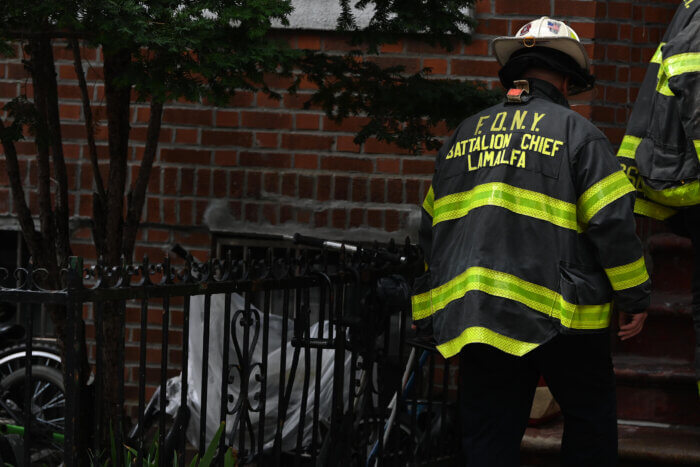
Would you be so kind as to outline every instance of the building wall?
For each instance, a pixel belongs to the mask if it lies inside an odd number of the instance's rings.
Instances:
[[[179,242],[201,259],[207,257],[212,242],[207,228],[233,231],[290,233],[295,231],[348,239],[415,237],[420,204],[429,187],[435,153],[414,156],[373,139],[358,147],[352,139],[363,119],[352,118],[337,126],[318,109],[303,109],[303,103],[314,90],[306,84],[296,96],[283,92],[290,82],[272,78],[270,85],[283,95],[278,102],[261,93],[241,92],[232,97],[230,106],[222,108],[184,102],[171,103],[165,109],[159,150],[150,185],[136,257],[148,253],[153,260],[161,259],[168,244]],[[478,24],[471,44],[458,46],[451,52],[427,46],[409,37],[383,47],[377,62],[404,65],[409,72],[430,66],[434,76],[484,81],[489,87],[497,87],[498,64],[490,55],[490,40],[500,35],[513,35],[522,24],[543,14],[567,21],[582,38],[593,61],[598,89],[574,102],[572,107],[602,129],[615,146],[619,144],[647,65],[679,1],[503,0],[480,0],[475,7]],[[70,51],[58,43],[56,50],[62,130],[70,180],[71,205],[75,214],[74,254],[95,258],[88,222],[91,212],[93,184],[84,136],[83,113]],[[330,31],[286,30],[276,32],[296,48],[343,52],[348,48],[341,35]],[[0,60],[0,104],[23,92],[31,96],[31,85],[21,63],[19,58]],[[136,103],[132,107],[130,163],[134,178],[145,143],[149,107]],[[97,120],[105,118],[99,51],[84,49],[83,56]],[[148,316],[150,325],[148,351],[149,381],[156,383],[158,370],[160,312],[156,303]],[[36,212],[37,196],[31,191],[37,177],[34,145],[30,141],[17,144],[30,202]],[[0,160],[0,221],[5,228],[16,229],[4,158]],[[139,306],[128,307],[126,357],[132,362],[138,361]],[[182,312],[174,305],[171,321],[171,362],[181,355]],[[127,371],[127,398],[134,397],[137,368],[133,362]],[[100,151],[106,153],[107,128],[103,119],[96,132]]]
[[[433,168],[434,153],[413,156],[373,139],[358,147],[352,137],[363,119],[354,117],[337,126],[318,109],[303,110],[303,103],[314,90],[306,84],[296,96],[284,92],[289,80],[271,79],[272,87],[282,93],[282,100],[273,100],[261,93],[241,92],[232,97],[230,107],[220,108],[183,102],[170,103],[165,110],[159,151],[143,219],[145,224],[136,257],[146,252],[161,255],[163,245],[176,240],[205,255],[210,245],[204,226],[225,230],[270,231],[317,231],[334,237],[373,236],[381,238],[414,234],[417,223],[417,208],[428,188]],[[565,20],[583,37],[598,79],[597,91],[572,102],[574,109],[593,120],[617,146],[646,67],[679,1],[628,1],[538,0],[526,2],[511,0],[482,0],[475,5],[478,24],[471,45],[459,45],[451,52],[423,45],[409,37],[383,48],[377,62],[404,65],[409,72],[430,66],[435,77],[457,77],[499,86],[496,76],[499,66],[490,55],[490,40],[499,35],[511,35],[530,18],[546,15]],[[85,145],[82,112],[70,51],[58,43],[56,48],[63,135],[66,145],[73,212],[86,220],[91,214],[92,178]],[[343,37],[331,31],[286,30],[278,32],[294,47],[328,51],[347,50]],[[31,86],[18,58],[0,60],[0,101],[5,102],[23,90],[31,95]],[[98,119],[104,112],[99,51],[83,50],[83,58]],[[132,110],[132,177],[143,151],[148,114],[147,106],[135,104]],[[33,143],[19,143],[25,177],[31,187],[36,178]],[[3,159],[0,163],[0,216],[11,216],[11,201]],[[93,256],[89,229],[82,227],[74,232],[76,254]],[[99,149],[106,151],[106,126],[103,120],[97,131]],[[36,195],[28,196],[36,206]]]

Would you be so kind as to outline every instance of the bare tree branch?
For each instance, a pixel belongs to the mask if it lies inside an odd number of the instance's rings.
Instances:
[[[119,77],[123,76],[124,70],[130,65],[131,55],[129,50],[123,50],[111,51],[105,50],[104,71],[105,92],[107,109],[109,152],[110,161],[106,208],[106,237],[104,257],[109,265],[119,264],[122,248],[124,196],[126,182],[129,129],[129,119],[131,87],[119,82]]]
[[[146,143],[144,154],[136,181],[129,193],[128,198],[128,208],[125,225],[124,237],[122,250],[125,257],[130,258],[132,254],[145,200],[146,192],[157,150],[160,131],[162,120],[163,106],[163,102],[151,101],[150,114]]]
[[[38,115],[34,124],[35,136],[35,141],[37,148],[38,186],[40,228],[42,235],[45,240],[44,245],[46,249],[45,266],[52,272],[57,270],[56,252],[55,243],[50,240],[55,238],[55,223],[51,197],[51,181],[49,135],[49,131],[47,123],[47,83],[44,74],[42,55],[42,45],[40,40],[34,40],[30,42],[31,48],[31,70],[34,93],[34,100]]]
[[[97,150],[95,140],[95,130],[93,116],[84,71],[82,65],[79,42],[76,38],[71,41],[71,46],[73,50],[75,71],[78,78],[79,86],[81,93],[87,138],[89,154],[93,170],[93,174],[98,194],[103,203],[106,197],[103,180],[99,168]]]
[[[63,150],[59,111],[56,75],[52,44],[49,38],[40,40],[42,50],[38,58],[41,62],[41,75],[44,81],[46,98],[46,117],[48,134],[52,155],[54,176],[57,183],[57,192],[56,207],[54,215],[57,231],[56,242],[59,264],[63,264],[71,254],[70,241],[69,216],[68,178]]]
[[[101,256],[106,251],[106,247],[105,243],[106,239],[106,227],[107,217],[105,204],[106,200],[98,195],[98,193],[93,192],[92,197],[93,201],[92,210],[93,215],[91,229],[96,250]]]
[[[13,208],[16,214],[26,242],[33,257],[38,258],[43,257],[41,235],[36,231],[30,210],[27,204],[25,195],[22,183],[16,149],[13,141],[9,138],[5,136],[5,127],[1,119],[0,122],[0,135],[7,165],[7,172],[13,196]]]

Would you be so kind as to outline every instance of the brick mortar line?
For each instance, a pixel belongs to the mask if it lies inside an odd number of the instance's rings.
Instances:
[[[536,14],[530,15],[515,13],[484,13],[483,15],[479,14],[476,18],[477,21],[484,19],[485,20],[522,20],[523,22],[527,22],[531,21],[539,16],[548,16],[554,19],[561,20],[565,22],[570,21],[594,23],[601,19],[594,16],[568,15],[543,14],[537,15]],[[477,24],[476,35],[479,35],[479,28]]]
[[[320,155],[326,155],[329,157],[348,157],[353,159],[366,158],[385,158],[389,156],[401,159],[419,160],[424,161],[435,157],[435,155],[420,155],[388,153],[373,153],[354,152],[335,150],[309,149],[295,149],[256,147],[234,146],[218,146],[214,148],[207,146],[192,147],[191,145],[185,147],[175,144],[171,147],[167,146],[161,149],[174,149],[199,150],[204,153],[211,151],[215,151],[244,150],[244,152],[251,152],[272,155],[305,155],[309,154]],[[179,163],[164,161],[158,161],[164,164],[179,164]],[[142,144],[135,144],[131,147],[142,147]],[[130,160],[129,162],[137,163],[141,160]],[[215,168],[220,166],[212,164]],[[26,155],[26,157],[31,157],[31,155]]]
[[[267,166],[238,166],[212,167],[204,166],[200,170],[219,170],[231,172],[240,171],[246,171],[266,173],[276,173],[318,176],[328,175],[331,176],[362,176],[368,179],[376,178],[387,179],[403,179],[408,181],[416,179],[421,179],[425,177],[432,177],[431,174],[394,173],[390,172],[368,172],[341,170],[323,169],[297,169],[292,167],[281,170],[277,167]],[[166,198],[178,195],[170,195],[158,193],[152,194]],[[191,168],[197,168],[197,165],[187,166],[177,164],[176,167]],[[88,187],[80,190],[89,190]]]

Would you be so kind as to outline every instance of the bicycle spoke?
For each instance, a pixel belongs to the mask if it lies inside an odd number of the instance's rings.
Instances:
[[[56,408],[65,407],[65,398],[61,398],[63,399],[58,400],[54,403],[45,405],[40,408],[42,409],[52,409]]]
[[[60,416],[62,417],[55,418],[48,420],[38,419],[40,420],[44,423],[49,424],[55,425],[55,426],[59,425],[56,423],[64,420],[64,417]]]
[[[64,427],[63,423],[60,424],[56,422],[63,422],[64,418],[62,417],[49,420],[44,420],[40,418],[35,419],[41,423],[45,425],[47,425],[61,431],[65,428]]]
[[[49,387],[51,386],[51,383],[47,382],[45,382],[38,391],[36,389],[33,396],[33,401],[36,401],[39,396]]]
[[[55,407],[64,406],[65,404],[65,398],[64,394],[59,392],[49,401],[45,404],[41,406],[42,409],[47,408],[51,408]]]

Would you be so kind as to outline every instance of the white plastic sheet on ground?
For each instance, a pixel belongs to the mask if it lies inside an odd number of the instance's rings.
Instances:
[[[223,363],[223,337],[225,332],[229,337],[229,365],[238,364],[238,359],[230,332],[230,325],[224,324],[224,294],[211,295],[208,363],[206,425],[206,444],[209,444],[220,424],[221,382]],[[190,416],[186,434],[190,443],[198,447],[200,427],[204,314],[204,296],[190,297],[188,376],[188,405]],[[282,332],[283,320],[281,316],[270,314],[269,322],[266,392],[266,402],[264,418],[264,448],[272,447],[274,441],[278,412]],[[300,420],[304,377],[306,371],[305,350],[301,348],[291,395],[282,431],[282,450],[291,450],[295,448]],[[334,350],[322,350],[321,377],[319,400],[319,417],[321,421],[330,419],[331,410],[334,366]],[[311,443],[314,407],[317,403],[315,391],[317,350],[310,349],[309,388],[306,398],[303,445],[307,447]],[[166,390],[169,402],[167,412],[173,416],[178,409],[180,397],[180,376],[169,380]],[[226,441],[236,449],[239,442],[239,415],[235,413],[226,416]],[[263,331],[266,325],[263,313],[259,311],[260,332],[250,360],[254,364],[263,361]],[[291,342],[294,322],[289,318],[287,332],[285,388],[288,383],[294,352]],[[255,376],[261,374],[258,367],[249,377],[248,398],[253,408],[259,406],[255,395],[261,392],[261,384]],[[231,369],[234,377],[228,386],[228,394],[233,400],[227,405],[230,411],[240,398],[240,375],[236,369]],[[237,294],[231,294],[231,316],[232,320],[236,311],[244,309],[244,298]],[[345,355],[344,400],[347,401],[348,381],[350,373],[350,352]],[[248,411],[256,443],[259,431],[259,412]],[[238,319],[235,328],[239,345],[243,344],[244,328]],[[316,338],[320,323],[310,325],[310,336]],[[324,337],[328,337],[329,323],[325,320],[322,324]],[[255,330],[252,324],[249,328],[251,342]],[[250,438],[246,428],[246,445],[250,446]]]

